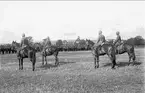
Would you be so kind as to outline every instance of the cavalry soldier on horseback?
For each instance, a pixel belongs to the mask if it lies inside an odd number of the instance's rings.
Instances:
[[[20,46],[21,44],[21,49],[25,51],[24,52],[27,56],[28,52],[29,48],[30,50],[29,40],[26,38],[24,32],[22,35],[21,43]]]
[[[116,47],[120,45],[121,43],[121,39],[120,32],[118,30],[116,33],[117,36],[115,41],[114,44]]]
[[[49,36],[45,39],[44,44],[44,49],[49,48],[49,50],[51,46],[51,42]]]
[[[97,40],[95,45],[96,47],[96,49],[100,50],[102,45],[104,44],[106,40],[105,41],[105,36],[103,35],[101,29],[99,32],[99,36]]]
[[[44,47],[45,46],[46,47],[51,46],[51,42],[49,36],[48,36],[45,41]]]
[[[116,48],[121,45],[121,39],[120,32],[118,30],[116,33],[117,36],[114,42],[116,53],[117,51],[117,49]],[[118,52],[119,54],[119,51]]]

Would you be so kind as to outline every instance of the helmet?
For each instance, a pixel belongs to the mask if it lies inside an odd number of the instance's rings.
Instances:
[[[25,37],[25,34],[23,32],[22,37]]]
[[[100,29],[99,34],[102,34],[102,31]]]
[[[118,35],[121,33],[118,31],[115,33]]]

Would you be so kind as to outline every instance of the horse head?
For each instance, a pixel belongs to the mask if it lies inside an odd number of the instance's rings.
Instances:
[[[93,47],[95,43],[92,41],[88,39],[86,39],[86,45],[89,46]]]
[[[18,43],[15,41],[13,41],[12,44],[12,46],[16,47],[14,48],[19,48],[20,47],[20,43]]]

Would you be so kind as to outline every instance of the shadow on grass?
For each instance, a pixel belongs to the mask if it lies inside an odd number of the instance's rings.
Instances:
[[[117,62],[116,66],[121,67],[123,67],[133,65],[138,66],[136,65],[141,65],[143,63],[139,62],[134,62],[136,63],[130,62],[130,65],[129,62]],[[112,63],[108,63],[103,66],[103,67],[112,66]]]
[[[59,62],[59,65],[55,65],[54,63],[49,63],[51,64],[48,63],[44,65],[39,66],[38,68],[42,68],[46,69],[58,67],[62,65],[75,63],[77,62]]]

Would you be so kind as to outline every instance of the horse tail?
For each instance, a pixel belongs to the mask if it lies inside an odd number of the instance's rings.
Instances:
[[[130,46],[129,51],[129,53],[128,53],[134,62],[136,60],[135,51],[135,49],[134,44],[130,44],[132,45],[127,45]]]

